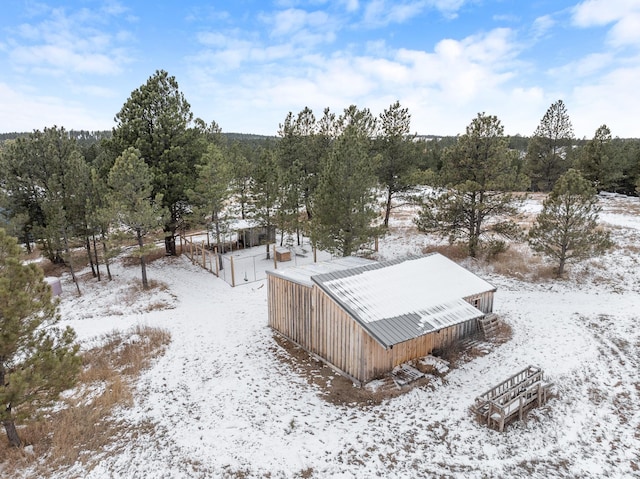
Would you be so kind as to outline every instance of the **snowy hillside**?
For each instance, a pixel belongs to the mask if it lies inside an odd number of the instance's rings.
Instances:
[[[344,386],[344,380],[301,353],[293,357],[267,326],[267,294],[264,280],[233,288],[183,257],[158,260],[147,268],[150,279],[167,284],[146,297],[123,301],[122,286],[138,280],[139,268],[118,266],[114,282],[88,283],[79,299],[65,277],[61,313],[66,322],[75,328],[86,348],[102,333],[140,323],[168,328],[173,339],[166,353],[140,379],[134,406],[119,413],[131,426],[112,446],[86,463],[58,472],[59,478],[188,478],[311,477],[315,478],[538,477],[622,478],[640,474],[640,204],[638,198],[604,198],[602,219],[612,229],[617,248],[606,256],[571,268],[569,280],[522,281],[495,273],[491,266],[465,261],[465,265],[498,287],[494,309],[512,329],[512,339],[501,345],[485,345],[488,353],[462,362],[440,377],[382,401],[344,403],[330,393],[334,384]],[[477,423],[468,410],[476,396],[529,364],[539,366],[556,386],[557,395],[545,407],[532,411],[525,422],[514,422],[501,434]],[[390,235],[381,242],[380,255],[385,259],[421,252],[430,240],[412,230],[408,214],[397,213]],[[529,212],[540,205],[528,204]]]

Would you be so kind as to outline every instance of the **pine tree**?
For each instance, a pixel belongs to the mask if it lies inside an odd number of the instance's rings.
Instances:
[[[420,230],[427,233],[436,233],[452,242],[461,239],[466,241],[469,256],[476,257],[485,236],[498,250],[504,247],[498,237],[514,238],[518,236],[520,228],[510,219],[517,211],[518,199],[512,192],[526,188],[528,179],[516,169],[517,152],[509,151],[501,122],[494,116],[488,116],[484,114],[478,114],[455,145],[447,149],[444,154],[444,162],[439,179],[441,187],[426,195],[416,223]]]
[[[375,120],[368,110],[359,110],[354,106],[350,106],[340,118],[341,134],[334,143],[329,154],[323,163],[315,196],[311,231],[314,244],[335,254],[347,256],[357,251],[360,246],[372,240],[379,233],[379,228],[373,223],[377,216],[375,191],[377,186],[376,170],[378,159],[372,155],[371,136],[375,130]]]
[[[526,158],[527,169],[533,190],[550,191],[556,181],[569,167],[567,156],[574,136],[571,122],[565,106],[562,100],[558,100],[549,107],[529,142]]]
[[[617,189],[618,182],[622,177],[622,168],[617,157],[613,154],[612,147],[612,138],[610,130],[606,125],[602,125],[596,131],[593,138],[586,144],[580,153],[577,164],[578,168],[583,176],[592,182],[593,186],[599,191],[613,191]]]
[[[601,209],[597,204],[598,199],[595,190],[587,179],[583,178],[578,170],[571,169],[558,179],[552,191],[544,202],[542,212],[538,215],[534,224],[529,233],[529,242],[533,250],[557,261],[556,273],[559,278],[564,274],[565,266],[568,262],[575,262],[604,253],[611,245],[609,232],[598,228],[598,215]]]
[[[117,159],[109,174],[108,184],[111,189],[110,194],[111,209],[118,223],[134,233],[138,244],[143,288],[148,289],[145,257],[149,249],[144,244],[144,237],[152,230],[160,226],[166,218],[166,210],[160,207],[162,200],[160,194],[152,199],[152,176],[149,168],[141,158],[138,150],[130,147],[126,150]]]
[[[159,70],[143,85],[134,91],[116,116],[117,125],[113,132],[113,142],[121,154],[127,147],[134,147],[140,151],[141,156],[151,169],[153,190],[153,196],[162,195],[163,205],[171,213],[164,226],[165,234],[165,245],[167,254],[176,255],[175,235],[184,215],[188,212],[187,191],[193,188],[195,181],[194,167],[203,153],[204,143],[200,141],[201,133],[197,128],[191,127],[193,116],[188,102],[180,91],[176,79],[163,70]]]
[[[273,149],[265,148],[258,149],[257,162],[254,169],[251,185],[252,196],[254,205],[255,218],[261,226],[265,228],[269,238],[275,226],[275,219],[277,214],[278,202],[280,198],[280,184],[281,176],[279,172],[277,158]],[[270,259],[269,241],[267,239],[266,248],[266,259]]]
[[[300,232],[304,227],[299,214],[304,207],[307,221],[313,217],[313,197],[317,186],[320,161],[323,152],[321,148],[323,144],[319,129],[320,127],[311,109],[306,107],[295,117],[290,111],[283,123],[279,125],[279,139],[277,153],[283,184],[280,222],[287,233],[295,233],[300,245]]]
[[[41,132],[37,130],[25,137],[19,138],[7,148],[2,160],[3,187],[14,200],[14,205],[20,207],[15,211],[25,213],[30,217],[28,221],[29,229],[42,244],[45,254],[52,262],[59,263],[65,262],[69,267],[78,292],[80,293],[79,284],[76,279],[69,243],[74,236],[82,236],[86,233],[85,212],[85,200],[90,183],[90,174],[88,166],[82,156],[76,143],[65,129],[53,126]]]
[[[232,173],[232,179],[231,184],[233,193],[236,201],[240,207],[240,215],[243,220],[247,218],[249,214],[250,204],[250,187],[251,183],[253,166],[249,158],[250,152],[247,147],[236,141],[231,146],[228,152]]]
[[[401,104],[397,101],[380,115],[380,133],[376,139],[377,150],[380,154],[380,163],[378,171],[379,180],[386,190],[385,213],[383,222],[384,226],[388,226],[393,200],[397,195],[410,189],[414,186],[411,174],[414,168],[413,143],[414,137],[410,135],[410,126],[411,116],[407,108],[402,108]]]
[[[225,208],[225,204],[231,193],[230,184],[232,177],[232,169],[221,147],[211,142],[202,158],[202,164],[195,167],[198,175],[194,189],[188,192],[188,196],[197,213],[205,217],[211,216],[211,225],[214,232],[217,248],[221,253],[221,231],[222,213]]]
[[[74,333],[71,328],[59,329],[56,325],[59,321],[56,302],[52,300],[50,286],[44,281],[42,271],[34,264],[24,265],[20,259],[20,250],[15,240],[0,228],[0,417],[11,445],[18,447],[21,443],[15,424],[17,420],[25,419],[37,409],[45,406],[56,400],[60,392],[73,386],[81,365]]]

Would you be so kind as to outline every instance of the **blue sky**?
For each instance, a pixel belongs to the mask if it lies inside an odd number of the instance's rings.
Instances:
[[[337,0],[134,1],[100,0],[36,1],[3,0],[0,18],[0,132],[29,131],[55,125],[78,129],[110,129],[118,112],[131,93],[160,68],[175,76],[195,115],[208,123],[215,119],[223,131],[274,135],[289,111],[296,113],[308,105],[319,118],[326,106],[337,113],[352,104],[379,114],[397,100],[412,113],[412,130],[421,134],[460,134],[479,111],[498,116],[508,134],[531,135],[548,107],[559,98],[565,102],[577,137],[591,138],[600,125],[607,124],[615,137],[640,137],[640,0]]]

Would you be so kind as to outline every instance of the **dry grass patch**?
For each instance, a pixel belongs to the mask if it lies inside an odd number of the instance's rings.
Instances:
[[[504,276],[526,281],[531,281],[538,282],[550,280],[556,278],[554,267],[546,262],[542,257],[533,254],[527,245],[517,244],[513,244],[505,251],[498,254],[492,259],[490,264],[494,273]]]
[[[28,448],[22,449],[10,448],[6,440],[0,442],[0,470],[30,470],[38,477],[68,467],[79,461],[89,467],[98,462],[108,446],[112,446],[117,437],[133,429],[117,419],[117,409],[130,406],[133,398],[133,384],[142,371],[150,366],[153,360],[162,355],[170,341],[170,334],[166,329],[140,325],[125,332],[112,332],[102,338],[99,345],[83,353],[83,367],[76,388],[64,397],[55,408],[42,414],[20,430],[21,437]]]
[[[468,258],[468,251],[466,245],[459,243],[452,244],[432,245],[423,248],[423,254],[428,254],[436,252],[441,254],[446,257],[454,261],[459,262],[463,260]]]
[[[52,263],[49,259],[42,257],[38,265],[43,269],[45,276],[59,276],[70,271],[67,259],[65,263]],[[76,272],[83,269],[89,265],[89,261],[86,250],[83,248],[71,249],[71,261]]]
[[[157,247],[145,254],[145,260],[147,265],[153,262],[166,256],[166,252],[164,247]],[[130,254],[122,257],[122,263],[125,267],[140,266],[140,258],[136,255],[135,250]]]

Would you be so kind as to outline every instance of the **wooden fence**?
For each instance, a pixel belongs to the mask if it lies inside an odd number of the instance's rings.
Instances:
[[[216,247],[207,247],[204,240],[197,241],[193,238],[200,235],[180,235],[180,253],[187,255],[193,264],[197,264],[225,281],[233,287],[241,284],[255,282],[266,278],[266,269],[278,269],[278,262],[284,262],[291,261],[292,257],[288,249],[276,248],[275,244],[269,245],[271,258],[266,259],[266,251],[253,255],[241,256],[225,255],[218,252]],[[292,261],[295,265],[295,254]]]

